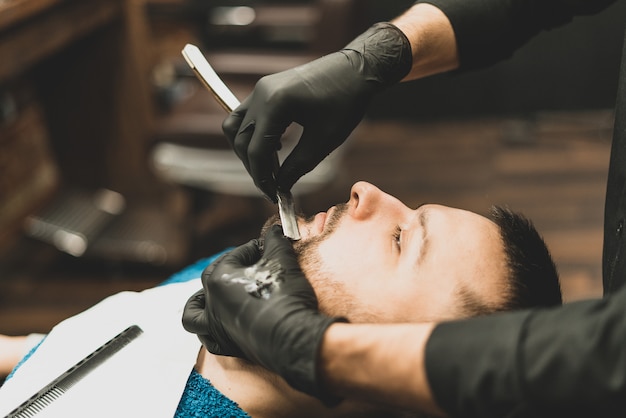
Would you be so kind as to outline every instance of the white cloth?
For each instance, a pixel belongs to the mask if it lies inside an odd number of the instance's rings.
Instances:
[[[135,324],[142,328],[143,333],[93,371],[77,384],[43,410],[37,417],[173,417],[190,373],[196,361],[201,345],[196,335],[186,332],[182,326],[181,319],[185,302],[193,293],[201,288],[200,280],[196,279],[188,282],[172,284],[139,292],[123,292],[108,298],[84,312],[62,322],[55,327],[32,355],[0,389],[0,416],[4,416],[79,361],[129,326]]]

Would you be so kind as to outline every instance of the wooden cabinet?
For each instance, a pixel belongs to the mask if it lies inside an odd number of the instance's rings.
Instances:
[[[154,115],[150,80],[151,58],[145,20],[145,6],[142,0],[8,0],[0,2],[0,155],[0,178],[12,185],[0,188],[0,249],[25,215],[44,202],[58,185],[85,188],[107,187],[123,193],[128,197],[144,195],[156,187],[146,163],[145,143],[152,126]],[[23,152],[25,146],[33,147],[32,155]],[[31,169],[18,169],[20,164]]]

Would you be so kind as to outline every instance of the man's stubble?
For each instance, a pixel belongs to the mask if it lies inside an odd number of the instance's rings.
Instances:
[[[342,280],[327,268],[320,256],[319,247],[335,230],[339,225],[348,208],[348,204],[338,204],[326,222],[323,233],[317,236],[293,242],[293,247],[302,270],[314,289],[317,297],[320,311],[330,316],[349,318],[353,322],[376,322],[370,311],[355,299],[354,295]],[[272,225],[280,225],[280,219],[277,214],[266,221],[261,231],[261,238]],[[303,220],[305,224],[313,221],[312,217]]]

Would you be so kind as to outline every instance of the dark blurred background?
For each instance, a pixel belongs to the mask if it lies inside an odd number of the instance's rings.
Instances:
[[[293,67],[340,48],[375,21],[392,19],[412,3],[346,0],[290,1],[109,0],[16,0],[0,3],[0,334],[45,332],[57,322],[120,290],[139,290],[153,286],[190,263],[255,236],[264,219],[277,209],[262,198],[227,145],[220,128],[225,114],[191,72],[179,53],[186,43],[195,43],[241,100],[261,76]],[[393,87],[376,98],[363,122],[330,162],[304,178],[294,190],[299,206],[309,215],[348,198],[350,185],[359,180],[368,180],[413,206],[427,200],[485,213],[491,203],[507,204],[534,219],[553,251],[562,274],[566,301],[599,296],[603,200],[626,4],[621,1],[597,16],[576,19],[571,25],[540,35],[506,62],[485,70],[462,75],[448,74]],[[287,150],[298,132],[296,126],[287,133]]]

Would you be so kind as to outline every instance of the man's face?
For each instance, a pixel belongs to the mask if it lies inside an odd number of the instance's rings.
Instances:
[[[414,322],[435,319],[455,318],[462,315],[461,301],[464,296],[473,297],[488,305],[502,303],[506,294],[506,266],[503,246],[497,226],[485,217],[463,210],[437,205],[423,205],[413,210],[398,200],[366,182],[358,182],[352,188],[348,203],[336,206],[307,220],[300,219],[299,224],[302,240],[294,244],[303,270],[311,282],[319,299],[320,309],[327,314],[346,317],[353,322]]]

